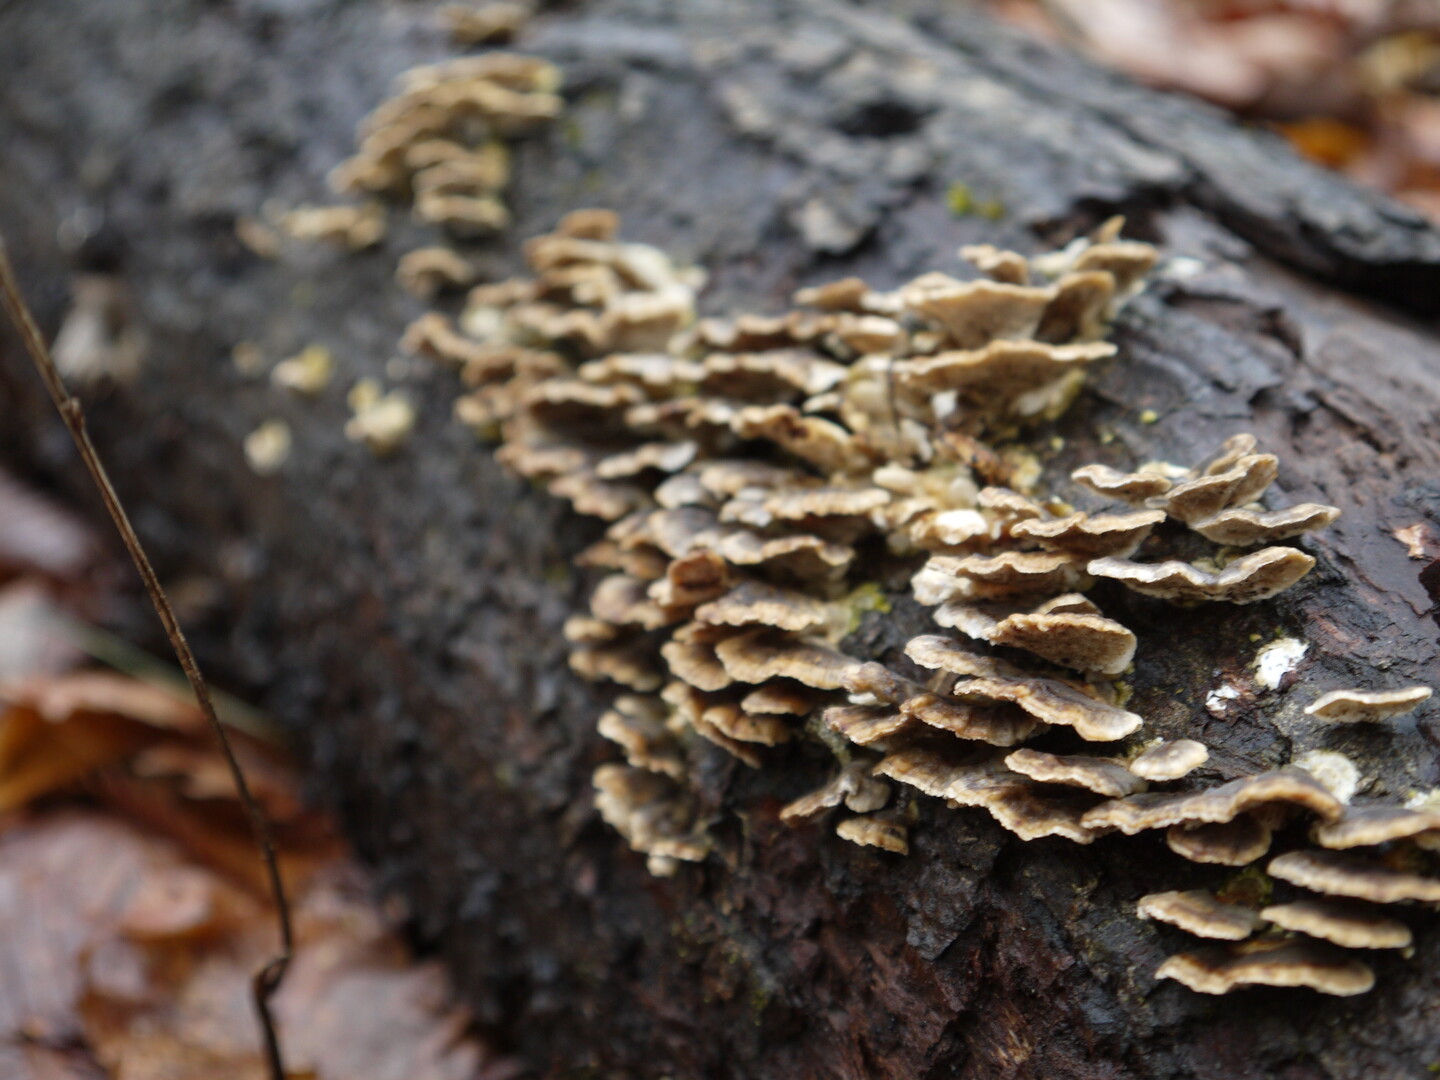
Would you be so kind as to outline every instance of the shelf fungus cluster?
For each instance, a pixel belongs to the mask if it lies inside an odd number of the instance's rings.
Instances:
[[[1077,843],[1158,830],[1175,853],[1196,863],[1241,868],[1267,856],[1274,833],[1292,819],[1311,818],[1324,845],[1401,830],[1349,807],[1322,777],[1295,765],[1206,787],[1189,779],[1210,755],[1196,739],[1148,740],[1119,683],[1137,653],[1137,636],[1084,595],[1101,578],[1171,602],[1257,603],[1298,582],[1315,560],[1284,541],[1334,520],[1337,510],[1313,504],[1268,511],[1258,505],[1279,465],[1242,434],[1193,469],[1154,464],[1131,474],[1089,465],[1073,478],[1111,506],[1091,513],[998,484],[1004,461],[982,441],[1054,414],[1072,398],[1085,366],[1113,352],[1095,338],[1118,302],[1136,289],[1155,252],[1105,232],[1034,263],[980,248],[964,254],[1002,279],[963,281],[932,273],[886,294],[854,278],[802,291],[789,314],[694,320],[698,277],[651,248],[619,242],[613,214],[580,210],[525,247],[531,276],[475,287],[457,320],[431,311],[410,327],[406,347],[456,368],[466,388],[455,413],[498,447],[501,462],[609,528],[578,560],[601,575],[587,610],[565,626],[574,670],[625,690],[598,725],[625,757],[595,773],[598,811],[661,875],[710,854],[712,837],[689,786],[699,748],[711,743],[755,770],[783,763],[782,743],[818,739],[835,754],[832,778],[783,807],[779,819],[794,826],[829,819],[841,839],[904,854],[913,817],[905,788],[987,813],[1024,841],[1057,836]],[[1158,972],[1207,993],[1263,982],[1354,994],[1370,985],[1364,962],[1336,952],[1400,935],[1384,917],[1367,938],[1361,897],[1338,894],[1254,912],[1195,892],[1146,897],[1143,914],[1230,944],[1172,957]],[[913,594],[948,634],[921,634],[904,651],[924,682],[842,651],[844,639],[884,594],[861,573],[873,560],[914,561]],[[1331,692],[1311,710],[1333,720],[1380,719],[1422,699],[1416,688],[1383,694]],[[1204,562],[1139,558],[1186,528],[1218,547]]]
[[[1260,505],[1280,464],[1241,434],[1193,468],[1154,462],[1127,473],[1096,463],[1071,474],[1093,511],[1042,496],[999,445],[1066,410],[1092,366],[1115,355],[1103,334],[1118,308],[1142,288],[1156,249],[1120,238],[1118,220],[1056,252],[1031,259],[983,245],[960,251],[979,277],[928,273],[887,292],[854,277],[799,290],[788,313],[696,319],[701,274],[652,247],[621,241],[613,212],[580,209],[525,245],[526,275],[471,287],[460,310],[430,309],[407,329],[402,348],[454,370],[464,387],[454,409],[511,471],[606,526],[577,562],[597,577],[587,608],[564,625],[573,670],[619,690],[597,727],[619,753],[593,775],[597,811],[661,876],[709,856],[717,842],[694,781],[715,746],[747,768],[779,771],[798,760],[783,744],[808,741],[834,760],[829,779],[781,808],[780,821],[798,827],[823,822],[842,840],[904,855],[919,793],[984,812],[1023,841],[1159,832],[1174,853],[1197,864],[1244,868],[1270,856],[1273,838],[1288,824],[1309,824],[1315,849],[1276,854],[1266,865],[1297,897],[1268,907],[1196,891],[1145,896],[1140,914],[1217,943],[1169,958],[1157,974],[1210,994],[1256,983],[1362,993],[1374,978],[1351,950],[1405,948],[1410,930],[1380,905],[1440,900],[1440,881],[1398,866],[1392,852],[1440,847],[1440,812],[1349,804],[1354,778],[1337,780],[1316,754],[1271,771],[1219,781],[1206,746],[1192,738],[1155,739],[1125,701],[1138,636],[1086,595],[1100,580],[1175,604],[1260,602],[1298,583],[1316,561],[1289,541],[1334,521],[1338,510],[1312,503],[1277,509]],[[554,71],[539,62],[495,54],[422,69],[366,123],[360,153],[336,171],[341,188],[412,200],[420,217],[461,231],[502,225],[503,155],[490,140],[554,115]],[[887,609],[881,578],[901,566],[940,630],[910,639],[901,671],[844,651],[865,612]],[[1380,722],[1421,703],[1428,689],[1326,693],[1307,710],[1317,723]],[[418,297],[471,283],[461,254],[440,247],[406,255],[400,279]],[[1157,558],[1157,552],[1197,550],[1187,531],[1215,546],[1208,558]]]
[[[1220,994],[1249,985],[1302,986],[1339,997],[1364,993],[1374,985],[1375,976],[1365,957],[1377,951],[1410,948],[1414,936],[1409,925],[1394,913],[1394,904],[1440,901],[1440,879],[1405,867],[1414,863],[1400,844],[1440,833],[1440,813],[1392,807],[1349,808],[1338,804],[1334,807],[1306,806],[1313,816],[1312,838],[1320,848],[1287,852],[1270,860],[1266,869],[1273,880],[1295,886],[1296,899],[1269,905],[1222,900],[1209,891],[1167,892],[1142,897],[1137,908],[1142,917],[1169,923],[1193,937],[1221,942],[1171,956],[1158,968],[1157,977],[1173,979],[1201,993]],[[1369,849],[1358,855],[1351,848]]]
[[[357,205],[305,206],[288,212],[277,220],[281,231],[298,239],[324,240],[357,250],[376,245],[386,234],[386,203],[408,202],[417,221],[441,226],[457,237],[479,237],[506,227],[511,217],[502,197],[511,175],[509,141],[560,116],[560,71],[546,60],[504,52],[493,52],[411,69],[401,77],[396,94],[373,111],[360,125],[358,152],[331,171],[329,184],[337,193],[367,200]],[[406,290],[426,299],[443,288],[462,288],[474,282],[475,268],[452,247],[434,246],[412,251],[401,259],[396,278]]]
[[[837,752],[837,773],[824,787],[785,806],[780,819],[797,824],[831,815],[840,838],[898,853],[908,850],[908,809],[890,783],[904,754],[1011,754],[1013,769],[984,758],[996,782],[973,797],[1022,836],[1090,837],[1067,790],[1120,796],[1147,786],[1120,763],[1017,751],[1029,737],[1061,724],[1088,740],[1115,741],[1135,733],[1142,720],[1091,689],[1084,675],[1115,676],[1131,662],[1136,638],[1077,593],[1090,582],[1088,561],[1133,553],[1164,512],[1057,515],[1022,494],[976,481],[977,454],[1003,475],[1001,459],[980,438],[1053,416],[1073,398],[1087,366],[1115,351],[1097,339],[1117,305],[1139,288],[1155,249],[1117,238],[1118,223],[1035,266],[1016,255],[969,248],[965,256],[998,276],[967,281],[932,272],[887,293],[854,278],[802,291],[785,315],[695,320],[698,276],[652,248],[619,241],[614,214],[580,210],[525,246],[530,276],[474,287],[456,320],[432,310],[410,326],[404,347],[456,368],[467,390],[456,402],[457,417],[499,443],[503,464],[610,527],[579,559],[602,575],[585,612],[566,624],[574,670],[628,691],[600,723],[627,759],[597,775],[600,811],[662,874],[708,851],[706,824],[690,809],[687,764],[703,742],[717,745],[750,768],[766,768],[780,743],[819,738]],[[968,676],[964,687],[925,686],[843,652],[839,645],[884,592],[861,574],[867,560],[924,559],[916,596],[971,604],[986,640],[1074,670],[1074,677],[1036,673],[948,642],[912,642],[915,662]]]

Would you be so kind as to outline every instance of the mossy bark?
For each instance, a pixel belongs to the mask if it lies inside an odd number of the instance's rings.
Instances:
[[[151,343],[141,380],[91,397],[92,423],[140,528],[172,580],[199,574],[223,587],[223,610],[196,633],[211,665],[289,724],[313,771],[315,792],[337,806],[386,887],[407,899],[419,935],[446,956],[479,1017],[542,1074],[680,1077],[1415,1077],[1440,1059],[1440,932],[1420,915],[1415,956],[1377,959],[1378,989],[1354,1000],[1263,990],[1212,1000],[1151,977],[1182,936],[1133,918],[1134,898],[1157,888],[1216,886],[1227,873],[1182,862],[1156,836],[1020,843],[975,813],[922,800],[909,858],[856,849],[821,828],[782,828],[775,810],[827,773],[818,749],[776,750],[773,768],[751,773],[716,750],[700,781],[724,812],[717,858],[658,881],[590,809],[589,773],[615,753],[593,730],[604,694],[568,674],[559,626],[587,595],[568,561],[598,530],[505,474],[448,413],[454,387],[442,372],[412,382],[423,420],[405,451],[381,462],[342,437],[348,383],[383,370],[417,305],[391,283],[394,258],[421,238],[401,217],[383,248],[351,257],[316,248],[260,261],[234,239],[236,216],[324,197],[323,173],[350,150],[353,126],[405,67],[449,53],[429,5],[362,0],[52,0],[0,6],[0,222],[46,325],[56,327],[74,271],[101,270],[124,280]],[[1210,743],[1214,779],[1258,770],[1317,746],[1342,750],[1360,762],[1368,795],[1400,796],[1440,785],[1435,707],[1379,730],[1320,733],[1299,710],[1325,688],[1440,680],[1431,580],[1440,550],[1440,366],[1428,309],[1440,286],[1440,234],[1406,211],[1297,161],[1280,142],[1188,102],[1148,92],[1005,32],[950,2],[856,6],[784,0],[604,0],[545,12],[519,47],[552,57],[568,75],[566,118],[519,148],[514,227],[484,254],[495,273],[515,265],[518,242],[583,204],[621,210],[628,234],[708,267],[707,310],[777,310],[795,286],[858,272],[881,287],[953,262],[958,244],[989,241],[1037,251],[1118,212],[1178,261],[1126,310],[1114,334],[1121,350],[1064,418],[1033,441],[1054,490],[1080,461],[1193,460],[1244,429],[1280,455],[1283,500],[1333,502],[1346,516],[1306,544],[1321,564],[1301,587],[1272,604],[1181,610],[1101,589],[1101,606],[1141,635],[1131,703],[1156,733]],[[0,353],[0,441],[33,470],[83,481],[10,337]],[[236,374],[228,350],[244,339],[277,358],[319,341],[339,358],[337,385],[311,403]],[[255,477],[240,451],[244,434],[277,415],[295,430],[295,454],[278,478]],[[900,596],[889,613],[868,615],[853,643],[885,658],[930,621]],[[1278,633],[1310,643],[1302,663],[1276,691],[1259,687],[1248,665]],[[1240,689],[1223,710],[1205,703],[1222,681]]]

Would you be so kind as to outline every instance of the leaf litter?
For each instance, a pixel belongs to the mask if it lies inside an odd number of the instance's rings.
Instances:
[[[0,475],[0,1075],[27,1080],[190,1080],[261,1080],[265,1075],[249,991],[251,971],[274,949],[264,876],[226,768],[193,701],[129,674],[83,664],[86,650],[74,633],[77,613],[104,609],[115,597],[98,597],[100,550],[82,523],[7,476]],[[474,1030],[437,960],[415,960],[328,817],[303,803],[299,775],[277,745],[238,730],[231,734],[257,798],[276,827],[285,877],[293,895],[298,954],[275,1004],[284,1035],[290,1077],[300,1080],[501,1080],[517,1071]]]

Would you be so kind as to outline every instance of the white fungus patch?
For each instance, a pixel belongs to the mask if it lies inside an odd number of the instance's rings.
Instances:
[[[1225,715],[1231,703],[1241,697],[1241,690],[1232,684],[1226,683],[1206,694],[1205,707],[1211,714],[1219,717]]]
[[[1286,637],[1279,639],[1263,647],[1259,652],[1253,665],[1258,683],[1263,687],[1270,690],[1277,690],[1284,676],[1295,669],[1308,650],[1309,644],[1299,639]]]
[[[1359,769],[1351,759],[1335,751],[1316,750],[1302,755],[1294,760],[1293,764],[1307,771],[1344,803],[1349,803],[1359,788],[1361,780]]]

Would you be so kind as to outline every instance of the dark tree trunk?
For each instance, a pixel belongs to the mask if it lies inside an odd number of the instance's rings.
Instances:
[[[92,400],[93,424],[145,536],[173,577],[198,572],[224,584],[227,612],[198,635],[212,663],[291,725],[324,796],[454,970],[476,1012],[542,1072],[660,1077],[1417,1077],[1440,1058],[1440,932],[1421,916],[1415,956],[1379,958],[1375,991],[1344,1001],[1284,990],[1206,999],[1151,975],[1181,936],[1133,918],[1133,900],[1147,890],[1217,885],[1226,874],[1173,857],[1157,836],[1021,843],[977,813],[926,801],[908,859],[839,844],[824,828],[782,829],[773,808],[824,777],[823,762],[796,750],[780,768],[747,775],[717,751],[711,783],[731,807],[718,858],[658,881],[590,809],[590,772],[614,753],[593,728],[605,695],[568,674],[559,625],[587,596],[567,562],[596,530],[503,472],[449,416],[449,377],[420,380],[421,428],[405,452],[381,463],[343,438],[344,385],[383,368],[416,304],[392,286],[393,258],[419,238],[402,227],[382,249],[353,257],[316,249],[263,263],[235,241],[235,216],[324,197],[322,174],[350,150],[353,126],[404,68],[448,52],[429,5],[363,0],[22,0],[0,5],[0,223],[46,325],[57,326],[73,271],[102,268],[124,280],[151,341],[140,381]],[[1105,605],[1141,634],[1133,707],[1157,734],[1199,733],[1221,778],[1256,771],[1318,746],[1342,749],[1362,764],[1369,794],[1399,796],[1440,786],[1435,708],[1384,729],[1324,734],[1299,714],[1317,688],[1440,680],[1433,603],[1419,575],[1440,553],[1440,369],[1430,317],[1440,281],[1440,234],[1406,210],[1298,162],[1282,144],[1191,103],[1142,90],[996,28],[952,2],[855,6],[794,0],[604,0],[544,14],[520,44],[566,70],[566,118],[519,150],[514,227],[493,249],[494,266],[514,265],[517,243],[580,205],[619,209],[628,234],[709,268],[708,310],[777,310],[795,285],[858,272],[880,287],[953,262],[957,244],[987,240],[1033,250],[1122,211],[1139,234],[1205,264],[1199,274],[1163,276],[1125,312],[1115,334],[1121,353],[1041,444],[1049,478],[1083,461],[1193,460],[1243,429],[1281,455],[1283,496],[1342,506],[1340,523],[1306,543],[1322,562],[1304,585],[1271,604],[1185,611],[1111,595]],[[0,369],[4,448],[51,475],[79,474],[9,336]],[[303,404],[236,375],[228,350],[246,339],[281,357],[314,340],[332,347],[343,375],[321,400]],[[1254,638],[1286,631],[1311,643],[1291,688],[1254,690]],[[278,414],[296,431],[296,452],[279,478],[256,478],[239,449],[245,433]],[[877,656],[929,626],[927,614],[903,603],[861,633]],[[1221,718],[1204,707],[1221,675],[1253,691]],[[994,214],[954,215],[946,199],[957,183]],[[1416,524],[1420,559],[1391,533]]]

